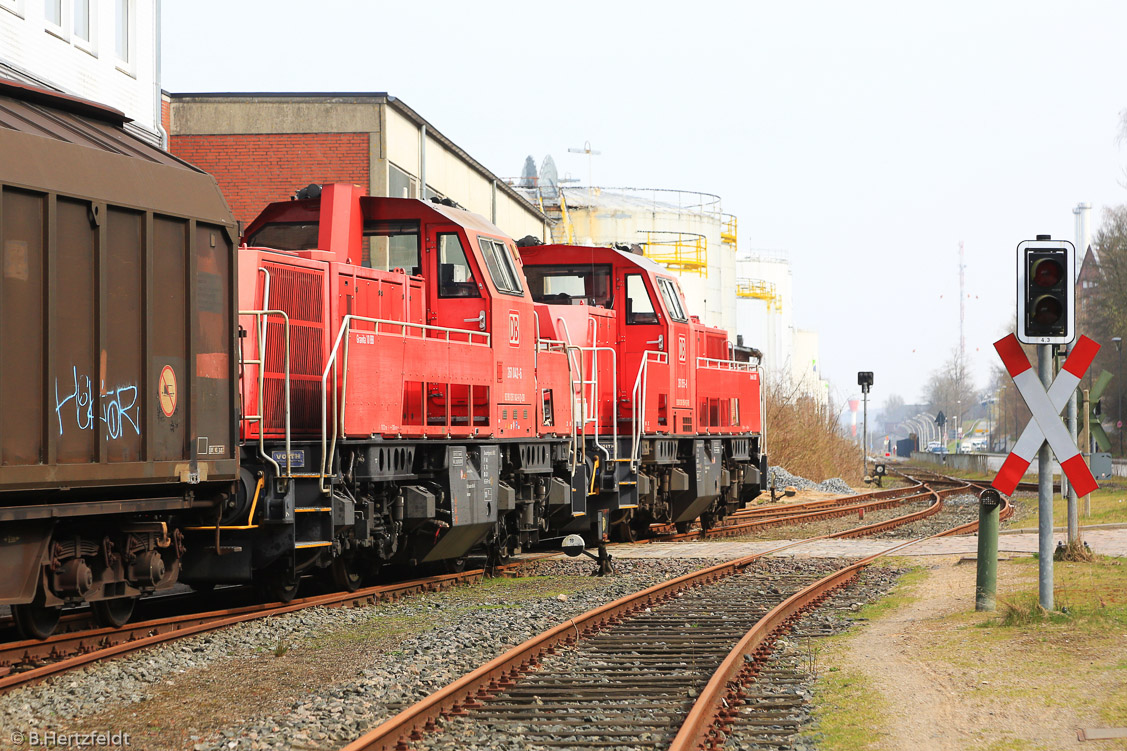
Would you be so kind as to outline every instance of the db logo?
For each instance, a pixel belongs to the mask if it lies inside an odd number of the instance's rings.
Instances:
[[[680,362],[685,362],[687,358],[686,340],[684,336],[680,336],[678,344],[679,358]]]
[[[520,344],[519,315],[516,311],[510,311],[509,316],[509,341],[510,345],[517,346]]]

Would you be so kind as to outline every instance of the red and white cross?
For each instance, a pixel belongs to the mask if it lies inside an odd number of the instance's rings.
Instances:
[[[1032,413],[1033,419],[1025,428],[992,484],[998,490],[1007,495],[1013,493],[1044,441],[1048,441],[1077,495],[1085,495],[1097,489],[1098,485],[1079,450],[1060,419],[1060,413],[1094,359],[1100,347],[1097,343],[1085,336],[1080,337],[1047,392],[1014,334],[1010,334],[994,344],[1007,370]]]

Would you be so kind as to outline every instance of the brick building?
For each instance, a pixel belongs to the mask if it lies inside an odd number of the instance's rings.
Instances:
[[[245,225],[269,202],[286,199],[309,183],[347,182],[361,186],[368,195],[448,198],[489,219],[512,237],[534,236],[547,240],[551,238],[547,217],[532,203],[458,147],[399,99],[384,93],[253,94],[165,94],[165,107],[171,152],[215,176],[237,219]],[[383,265],[373,257],[372,265]]]

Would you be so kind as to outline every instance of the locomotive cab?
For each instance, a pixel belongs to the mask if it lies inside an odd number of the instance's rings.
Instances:
[[[704,525],[757,495],[762,474],[759,441],[760,394],[757,364],[730,360],[727,334],[690,316],[676,278],[650,259],[614,248],[555,245],[533,245],[520,249],[542,329],[582,353],[580,362],[591,378],[581,375],[584,431],[593,433],[596,447],[611,443],[626,452],[636,486],[631,493],[620,490],[610,498],[600,495],[601,506],[611,510],[623,538],[649,532],[653,523],[672,523],[682,530],[699,517]],[[603,350],[614,350],[613,361],[597,356]],[[622,451],[612,459],[622,461]]]

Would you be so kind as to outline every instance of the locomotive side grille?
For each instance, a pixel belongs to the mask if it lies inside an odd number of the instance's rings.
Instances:
[[[324,364],[324,313],[323,274],[317,271],[270,264],[264,264],[272,277],[268,308],[285,310],[289,317],[290,333],[291,430],[296,433],[320,429],[321,411],[321,374]],[[285,326],[280,318],[273,316],[268,319],[267,347],[265,361],[265,428],[268,433],[282,432],[285,428],[285,395],[284,390]]]

